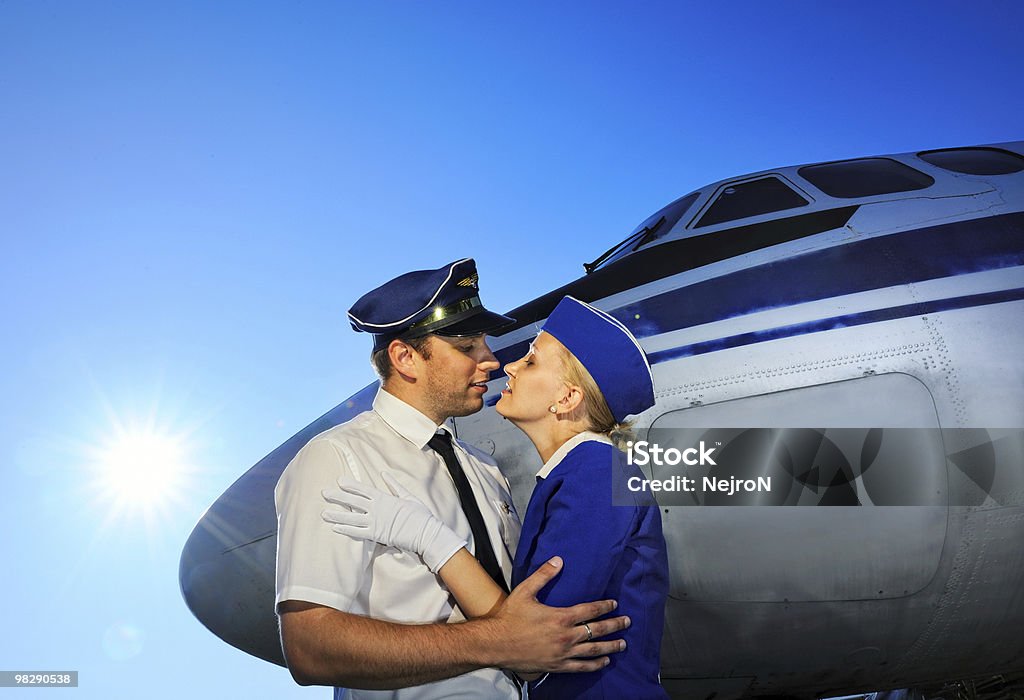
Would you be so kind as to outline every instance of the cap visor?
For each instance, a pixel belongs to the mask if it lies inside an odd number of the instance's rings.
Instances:
[[[456,318],[451,323],[429,328],[428,332],[444,336],[471,336],[485,334],[494,334],[514,324],[516,319],[482,309],[477,309],[475,313],[461,319]]]

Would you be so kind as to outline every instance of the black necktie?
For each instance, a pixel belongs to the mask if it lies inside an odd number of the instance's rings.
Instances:
[[[476,547],[476,557],[486,571],[507,594],[509,590],[490,542],[486,527],[471,486],[455,454],[450,435],[446,431],[436,432],[427,444],[443,458],[456,486],[462,508],[469,522]]]

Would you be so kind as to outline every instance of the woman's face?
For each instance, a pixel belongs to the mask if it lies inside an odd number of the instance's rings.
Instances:
[[[566,351],[559,341],[547,333],[542,332],[537,336],[525,357],[506,365],[505,370],[509,381],[496,406],[497,412],[517,424],[547,419],[553,415],[549,409],[565,394],[566,384],[562,377],[563,369],[561,353]]]

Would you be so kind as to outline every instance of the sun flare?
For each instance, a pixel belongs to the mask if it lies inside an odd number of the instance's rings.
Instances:
[[[154,429],[120,429],[95,450],[93,464],[95,475],[94,483],[99,501],[113,508],[114,513],[121,515],[143,512],[148,515],[165,510],[180,500],[191,470],[184,438]]]
[[[114,441],[101,457],[105,489],[120,500],[144,503],[160,499],[161,495],[178,487],[184,466],[181,444],[172,437],[148,432],[122,435]]]

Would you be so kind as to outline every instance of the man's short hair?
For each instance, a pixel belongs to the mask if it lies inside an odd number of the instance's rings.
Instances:
[[[371,363],[381,380],[385,381],[389,379],[394,370],[388,351],[389,345],[371,353]],[[399,339],[421,355],[425,360],[429,360],[431,355],[428,346],[431,334],[418,337],[406,339]]]

